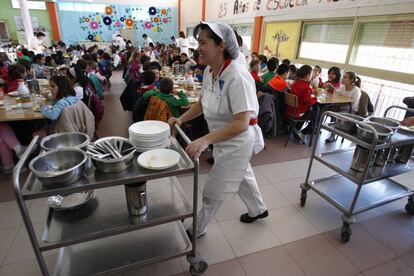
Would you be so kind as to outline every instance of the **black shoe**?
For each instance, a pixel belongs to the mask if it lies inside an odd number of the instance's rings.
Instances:
[[[214,158],[212,157],[208,158],[207,158],[206,162],[211,165],[214,165]]]
[[[240,216],[240,221],[244,223],[251,223],[257,220],[257,219],[264,218],[268,216],[268,212],[266,209],[266,211],[259,215],[255,217],[251,217],[246,213]]]
[[[297,133],[293,132],[293,136],[298,143],[303,145],[304,143],[305,145],[304,139],[303,141],[302,137],[300,137]]]

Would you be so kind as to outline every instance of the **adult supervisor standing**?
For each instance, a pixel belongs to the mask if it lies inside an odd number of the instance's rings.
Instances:
[[[210,133],[192,142],[186,149],[187,153],[193,158],[197,158],[210,144],[214,145],[213,154],[215,162],[208,176],[203,193],[203,204],[198,216],[197,227],[197,238],[206,233],[208,224],[213,218],[225,200],[231,199],[238,193],[248,209],[248,213],[241,215],[240,220],[245,223],[250,223],[260,218],[268,217],[268,213],[259,190],[250,162],[252,155],[263,149],[264,143],[260,128],[257,124],[258,111],[259,107],[255,91],[255,82],[246,68],[232,62],[239,54],[239,47],[233,30],[227,24],[202,22],[195,27],[194,34],[199,43],[200,64],[209,66],[204,70],[201,99],[179,118],[169,118],[170,125],[185,123],[203,114],[208,124]],[[191,229],[188,233],[192,233]]]

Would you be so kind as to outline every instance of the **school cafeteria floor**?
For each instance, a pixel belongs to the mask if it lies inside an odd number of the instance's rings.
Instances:
[[[304,180],[311,149],[291,141],[287,148],[283,147],[283,138],[267,140],[267,149],[255,157],[252,163],[265,201],[269,210],[269,217],[249,225],[239,223],[239,215],[246,211],[239,197],[225,203],[209,227],[207,235],[199,239],[198,249],[209,264],[209,268],[205,275],[223,276],[250,275],[254,276],[269,275],[377,275],[414,275],[414,218],[409,217],[403,210],[406,200],[401,200],[366,213],[358,217],[359,222],[352,226],[353,233],[350,243],[342,244],[339,240],[339,232],[341,213],[314,193],[310,192],[306,206],[301,208],[298,202],[300,192],[298,185]],[[31,246],[11,189],[10,177],[0,175],[0,276],[17,276],[40,275]],[[105,97],[106,107],[104,119],[99,132],[99,136],[116,135],[127,136],[127,128],[130,123],[130,115],[123,112],[118,99],[123,87],[119,71],[114,73],[112,91]],[[116,275],[189,275],[187,262],[183,259],[177,259]],[[28,206],[36,230],[39,235],[45,219],[46,206],[45,199],[30,201]],[[311,178],[333,174],[329,169],[318,163]],[[53,271],[57,250],[46,253],[47,263]],[[183,177],[181,182],[186,194],[191,195],[190,177]],[[399,177],[400,181],[414,188],[412,173]],[[209,168],[203,156],[201,180],[205,179],[205,174]],[[339,142],[332,147],[341,146]]]

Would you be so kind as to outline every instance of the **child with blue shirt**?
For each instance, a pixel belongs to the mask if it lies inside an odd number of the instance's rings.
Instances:
[[[49,81],[50,89],[55,100],[55,103],[51,105],[45,105],[41,106],[41,113],[47,118],[51,120],[57,120],[60,116],[62,112],[65,108],[74,104],[78,102],[78,99],[75,92],[70,83],[67,77],[63,76],[53,76]]]

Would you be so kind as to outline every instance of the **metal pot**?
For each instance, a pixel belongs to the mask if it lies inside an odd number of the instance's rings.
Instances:
[[[365,122],[366,125],[370,125],[374,128],[378,135],[378,139],[377,141],[378,143],[382,143],[389,139],[394,133],[392,129],[386,126],[384,126],[380,124],[372,122]],[[374,140],[374,135],[371,129],[366,126],[362,125],[357,125],[357,132],[358,138],[367,142],[372,142],[373,138]]]
[[[380,149],[376,151],[374,161],[374,165],[376,166],[383,167],[386,163],[387,162],[390,151],[390,148],[386,149]]]
[[[127,207],[130,215],[135,216],[139,216],[144,215],[147,211],[147,207],[146,186],[146,182],[139,182],[141,183],[131,184],[125,185],[125,189],[127,202]]]
[[[68,185],[77,181],[81,178],[84,172],[86,162],[88,158],[85,152],[76,148],[70,149],[57,149],[46,152],[34,158],[29,164],[29,168],[44,185],[52,187],[59,187]]]
[[[117,140],[118,141],[123,141],[123,149],[120,151],[130,148],[134,148],[134,149],[130,151],[125,155],[122,156],[122,158],[112,159],[107,160],[98,158],[93,156],[89,156],[94,164],[95,168],[101,172],[108,173],[117,173],[125,170],[130,167],[133,163],[134,155],[136,150],[133,145],[129,141],[129,140],[122,137],[106,137],[108,138],[103,138],[96,141],[95,143],[98,144],[105,141]]]
[[[77,132],[72,133],[59,133],[47,136],[43,138],[40,145],[44,150],[48,150],[68,148],[79,148],[85,150],[90,141],[88,134]]]
[[[356,124],[353,122],[347,121],[340,118],[338,118],[336,123],[335,124],[335,128],[347,132],[354,132],[356,129]],[[363,121],[365,119],[362,117],[354,114],[344,113],[339,113],[342,115],[351,119],[359,121]]]
[[[405,145],[400,147],[399,150],[399,154],[396,159],[396,162],[401,163],[407,163],[411,157],[413,153],[414,147],[414,145],[412,144],[410,145]]]
[[[390,118],[382,117],[369,117],[368,116],[367,121],[377,123],[383,126],[386,126],[392,129],[394,133],[400,126],[400,122],[396,120]]]
[[[355,170],[356,171],[364,171],[367,166],[368,166],[370,161],[368,157],[369,157],[369,150],[365,148],[358,146],[356,146],[352,160],[351,169]]]

